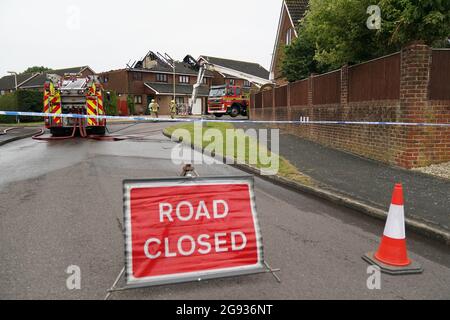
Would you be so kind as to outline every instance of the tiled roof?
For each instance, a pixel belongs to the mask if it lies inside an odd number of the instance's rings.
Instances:
[[[189,66],[189,65],[182,62],[175,62],[175,68],[176,74],[193,75],[197,76],[199,72],[195,70]],[[157,73],[159,72],[166,73],[171,73],[173,72],[173,68],[172,68],[168,65],[162,63],[158,63],[150,69],[142,68],[134,68],[130,70],[137,71],[143,70],[145,71],[149,71]],[[207,71],[205,74],[206,77],[213,77],[213,74],[211,72]]]
[[[306,12],[308,5],[309,0],[285,0],[285,2],[291,17],[296,28],[298,26],[299,22],[304,16]]]
[[[90,68],[87,66],[84,66],[80,67],[66,68],[64,69],[50,70],[40,74],[23,85],[20,87],[25,89],[27,88],[31,88],[42,87],[46,81],[47,79],[47,74],[56,74],[60,76],[64,76],[64,74],[79,73],[86,69],[86,68]]]
[[[9,75],[4,77],[0,78],[0,90],[14,90],[15,88],[15,76],[13,75]],[[38,75],[35,73],[27,73],[25,74],[18,74],[17,77],[17,85],[19,86],[23,83],[28,81]]]
[[[150,82],[146,82],[145,85],[149,88],[156,92],[154,93],[165,95],[165,94],[170,95],[174,94],[173,93],[173,84],[159,83]],[[176,92],[174,93],[181,95],[191,95],[193,90],[193,85],[181,84],[177,84],[175,88]],[[209,88],[206,86],[200,86],[199,89],[198,95],[201,96],[208,96],[209,94]]]
[[[201,58],[203,58],[209,62],[214,64],[235,70],[256,76],[265,79],[269,79],[270,72],[260,65],[256,63],[247,62],[220,58],[207,56],[202,55]]]

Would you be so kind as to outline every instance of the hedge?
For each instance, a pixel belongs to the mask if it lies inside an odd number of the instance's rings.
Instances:
[[[6,94],[0,97],[0,111],[11,111],[34,112],[42,112],[43,108],[43,93],[38,91],[18,90],[17,92],[11,93]],[[21,116],[20,119],[21,122],[34,122],[43,121],[43,117],[35,117]],[[0,122],[5,123],[12,123],[16,122],[16,117],[10,116],[0,116]]]

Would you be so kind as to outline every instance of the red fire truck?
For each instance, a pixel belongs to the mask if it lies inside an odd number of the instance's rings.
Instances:
[[[55,75],[50,75],[44,86],[44,113],[61,114],[79,114],[91,116],[98,116],[105,115],[103,104],[103,90],[101,84],[96,77],[85,77],[75,74],[69,74],[62,77]],[[76,125],[82,126],[89,133],[99,135],[104,135],[106,130],[106,119],[89,118],[79,119],[53,116],[51,117],[45,117],[45,125],[47,129],[50,129],[51,133],[56,136],[63,136],[71,133]]]
[[[208,100],[208,112],[220,117],[226,114],[236,118],[239,115],[247,116],[249,113],[249,93],[244,93],[243,88],[236,86],[228,86],[224,85],[211,88]],[[237,78],[246,80],[261,88],[268,85],[272,86],[274,83],[270,80],[262,78],[233,69],[204,61],[199,62],[190,55],[188,55],[184,58],[183,62],[190,65],[194,69],[198,70],[197,82],[194,85],[191,100],[191,109],[194,102],[196,101],[198,93],[198,88],[203,84],[203,80],[206,71],[218,72],[222,74],[230,75]]]
[[[245,92],[240,86],[234,86],[224,85],[222,86],[215,86],[211,87],[208,100],[208,113],[213,114],[217,117],[221,117],[225,114],[229,115],[232,117],[236,117],[240,115],[244,116],[248,116],[248,110],[250,102],[249,92]]]

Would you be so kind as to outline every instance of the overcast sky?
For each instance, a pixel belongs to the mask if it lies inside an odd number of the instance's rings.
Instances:
[[[28,66],[41,65],[55,69],[75,66],[88,65],[98,72],[125,67],[126,63],[141,59],[149,50],[169,53],[174,59],[181,60],[188,53],[194,56],[205,55],[255,62],[269,69],[281,6],[281,0],[142,0],[115,1],[91,0],[48,0],[44,1],[20,0],[0,0],[0,76],[5,75],[7,71],[23,72]]]

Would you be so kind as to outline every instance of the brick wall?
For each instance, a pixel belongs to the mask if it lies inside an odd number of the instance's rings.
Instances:
[[[301,116],[310,117],[310,120],[321,121],[326,120],[384,122],[445,123],[450,124],[450,100],[432,100],[430,95],[431,69],[447,64],[442,59],[433,61],[433,51],[427,46],[420,43],[414,43],[404,48],[399,54],[385,57],[350,68],[344,65],[339,74],[331,73],[326,78],[313,75],[308,79],[288,85],[286,89],[287,100],[278,97],[277,101],[286,101],[286,106],[281,106],[274,101],[270,103],[269,99],[275,100],[270,92],[264,92],[262,98],[251,101],[256,106],[251,111],[251,119],[278,120],[299,120]],[[450,128],[436,127],[369,125],[299,125],[279,125],[280,128],[313,141],[362,156],[405,168],[410,168],[450,161]],[[363,90],[368,90],[363,94],[354,90],[357,84]],[[262,101],[262,106],[256,105],[257,101]],[[335,98],[338,91],[339,99]]]

